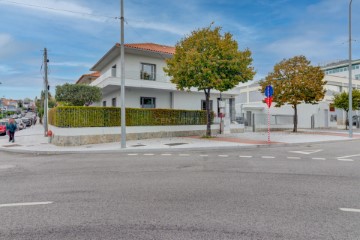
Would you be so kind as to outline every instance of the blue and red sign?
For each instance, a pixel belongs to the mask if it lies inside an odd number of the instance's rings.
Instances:
[[[265,93],[266,98],[265,99],[265,103],[268,105],[269,109],[271,105],[273,100],[273,87],[271,85],[267,85],[269,86],[266,86],[265,90],[264,94]]]

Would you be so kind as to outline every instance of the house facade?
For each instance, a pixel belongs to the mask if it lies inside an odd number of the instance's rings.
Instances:
[[[142,43],[140,44],[125,44],[125,106],[133,108],[163,108],[170,109],[205,110],[205,95],[203,91],[197,91],[197,89],[191,89],[191,91],[181,91],[176,89],[176,85],[170,82],[170,77],[166,75],[163,69],[166,65],[165,60],[172,57],[175,52],[174,47],[160,45],[152,43]],[[89,84],[102,88],[103,100],[95,105],[102,106],[119,107],[121,103],[120,101],[121,95],[120,64],[120,45],[116,44],[90,69],[98,73],[98,77]],[[235,120],[235,99],[239,94],[238,89],[233,89],[223,93],[213,90],[210,99],[211,101],[210,106],[217,116],[220,110],[220,96],[227,104],[229,115],[228,116],[231,120]]]
[[[298,128],[307,128],[314,127],[318,128],[337,127],[345,124],[346,117],[345,112],[332,106],[334,95],[344,91],[348,91],[349,82],[348,73],[348,61],[342,61],[328,64],[321,67],[325,74],[324,81],[328,82],[324,87],[326,90],[326,94],[323,100],[317,104],[300,104],[298,107]],[[253,114],[261,114],[266,115],[268,106],[262,101],[265,97],[260,91],[260,87],[258,83],[254,83],[240,88],[240,94],[236,100],[236,108],[238,116],[244,118],[248,125],[251,125]],[[352,85],[353,89],[360,89],[360,60],[356,60],[352,62]],[[271,114],[280,116],[293,115],[294,111],[291,106],[286,105],[279,108],[271,107]],[[358,111],[354,111],[354,115],[359,114]],[[291,118],[286,118],[290,121],[291,121]]]

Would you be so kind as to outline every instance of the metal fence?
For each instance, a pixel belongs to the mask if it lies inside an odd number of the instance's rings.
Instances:
[[[289,129],[293,128],[294,120],[294,115],[289,115],[271,114],[270,117],[270,128],[273,129]],[[258,113],[256,114],[252,114],[251,124],[248,125],[252,127],[252,131],[257,132],[255,131],[260,131],[264,130],[268,128],[268,115],[266,114],[262,114]]]

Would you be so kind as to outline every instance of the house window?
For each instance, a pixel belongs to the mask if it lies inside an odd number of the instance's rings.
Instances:
[[[156,65],[154,64],[142,63],[141,66],[140,78],[146,80],[155,80],[156,78]]]
[[[103,105],[102,103],[103,107],[106,107],[106,101],[103,101]]]
[[[201,110],[206,110],[206,100],[201,100]],[[209,102],[210,107],[210,111],[214,110],[213,109],[213,102],[211,99]]]
[[[111,72],[111,77],[116,77],[116,65],[114,65],[113,67],[112,65]]]
[[[150,97],[141,97],[140,100],[140,104],[141,108],[155,108],[156,106],[156,98]]]
[[[116,107],[116,98],[112,98],[112,107]]]

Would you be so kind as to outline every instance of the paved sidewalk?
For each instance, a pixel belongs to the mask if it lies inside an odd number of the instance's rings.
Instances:
[[[193,149],[212,148],[210,149],[229,147],[250,147],[274,145],[278,145],[315,142],[334,141],[340,141],[353,140],[348,137],[348,131],[335,129],[325,130],[304,130],[300,129],[298,133],[293,133],[290,131],[285,131],[271,132],[271,143],[268,144],[267,139],[268,137],[267,132],[257,132],[259,133],[248,132],[235,134],[219,135],[213,138],[208,139],[197,136],[191,137],[181,137],[137,140],[127,141],[127,147],[123,150],[119,142],[114,143],[83,145],[84,146],[64,147],[56,146],[48,142],[48,138],[44,136],[43,126],[39,124],[17,132],[15,133],[15,143],[8,143],[8,136],[0,136],[0,151],[18,152],[47,153],[64,153],[87,152],[96,152],[127,151],[131,152],[136,151],[177,149],[181,150],[188,149]],[[360,139],[360,130],[354,129],[353,139]]]

